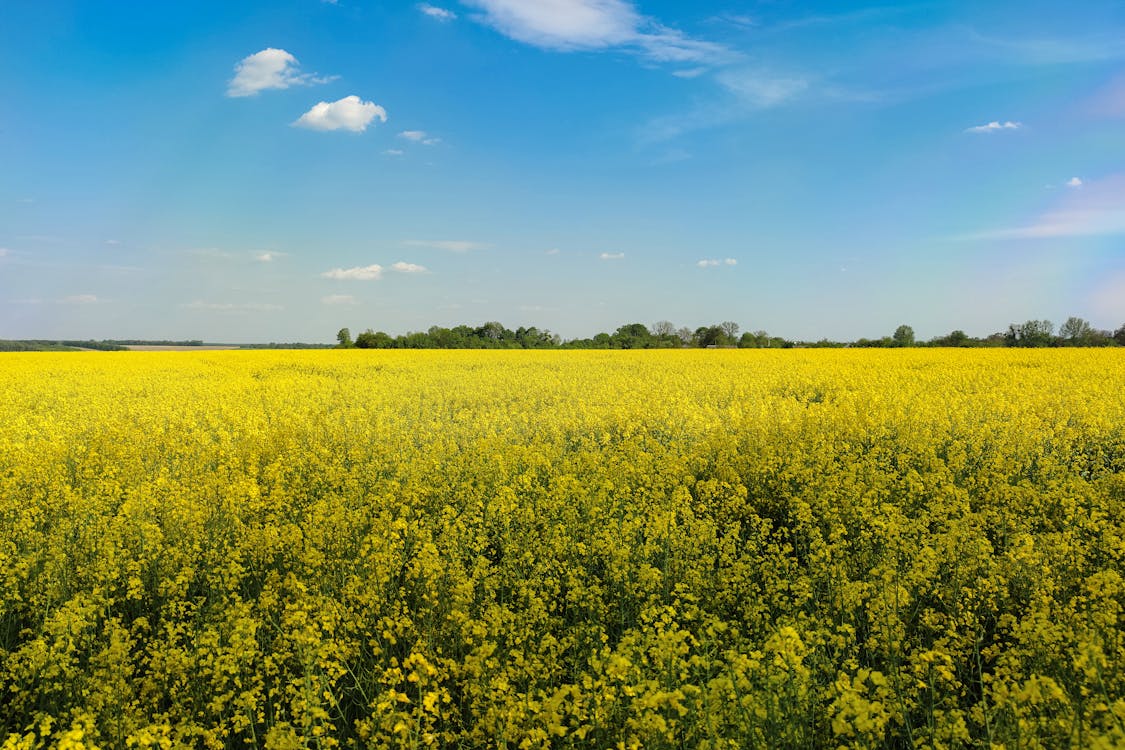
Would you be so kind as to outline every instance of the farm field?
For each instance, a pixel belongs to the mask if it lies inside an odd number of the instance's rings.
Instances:
[[[360,351],[11,354],[0,358],[0,737],[3,748],[334,747],[663,748],[840,747],[1111,748],[1125,746],[1125,358],[1120,350],[899,350],[563,352]]]

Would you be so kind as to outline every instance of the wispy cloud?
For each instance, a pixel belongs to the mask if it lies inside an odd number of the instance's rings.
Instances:
[[[0,247],[0,258],[3,258],[9,255],[10,255],[11,251],[8,248]]]
[[[439,21],[445,22],[453,20],[457,18],[456,13],[447,9],[431,5],[427,3],[421,3],[416,6],[421,13]]]
[[[384,108],[372,102],[361,100],[357,95],[351,95],[331,103],[322,101],[315,105],[292,124],[297,127],[321,131],[347,130],[353,132],[363,132],[373,120],[378,119],[382,122],[387,122],[387,114]]]
[[[429,135],[426,131],[420,130],[405,130],[398,133],[399,137],[416,143],[420,143],[426,145],[433,145],[440,143],[441,139]]]
[[[408,240],[404,244],[409,246],[430,248],[459,253],[463,253],[488,247],[486,244],[477,242],[460,240]]]
[[[1048,65],[1110,61],[1125,58],[1125,41],[1119,33],[1094,33],[1081,36],[1054,36],[1026,37],[993,35],[970,29],[967,34],[968,39],[987,51],[1012,63],[1030,65]]]
[[[356,304],[355,296],[349,295],[335,294],[333,295],[328,295],[321,298],[322,304],[333,306],[344,305],[352,305]]]
[[[284,49],[268,48],[243,58],[235,67],[235,75],[228,84],[227,96],[233,98],[253,96],[264,90],[285,89],[295,86],[324,83],[332,80],[336,77],[319,77],[313,74],[301,73],[297,59]]]
[[[1022,123],[1011,121],[992,121],[985,124],[969,127],[963,131],[967,133],[991,133],[1004,131],[1015,130],[1022,128]]]
[[[385,149],[382,153],[389,156],[402,156],[406,153],[401,149]]]
[[[697,262],[697,266],[701,268],[710,268],[722,266],[733,266],[737,265],[737,260],[733,258],[726,258],[724,259],[702,259]]]
[[[268,312],[279,311],[283,309],[281,305],[266,303],[228,303],[207,302],[200,299],[183,305],[184,308],[194,310],[238,313],[249,312]]]
[[[656,62],[688,63],[695,62],[714,64],[727,62],[737,56],[722,44],[695,39],[640,14],[631,2],[619,0],[463,0],[469,5],[482,10],[480,20],[511,39],[538,47],[559,51],[625,49]]]
[[[383,267],[378,264],[372,264],[367,266],[350,268],[346,269],[342,268],[337,268],[321,273],[322,277],[335,280],[348,280],[369,281],[381,279],[383,274]]]
[[[545,254],[551,256],[557,255],[561,252],[559,248],[550,248],[545,251]]]
[[[62,304],[75,305],[84,305],[95,304],[100,301],[96,295],[92,294],[78,294],[64,297],[58,301]]]
[[[1054,206],[1026,225],[974,233],[958,238],[966,240],[1013,239],[1040,239],[1070,237],[1086,237],[1120,235],[1125,234],[1125,173],[1094,182],[1081,182],[1082,190],[1069,190],[1062,194]]]
[[[415,273],[427,273],[428,269],[421,265],[400,261],[399,261],[391,265],[391,270],[402,273],[414,274]]]
[[[1069,179],[1065,184],[1069,187],[1075,188],[1080,187],[1084,184],[1082,179],[1076,176]]]
[[[608,252],[603,252],[599,255],[599,259],[604,261],[613,260],[619,260],[625,258],[625,253],[623,252],[612,253]]]
[[[270,263],[284,256],[286,254],[275,251],[261,251],[254,254],[254,260],[264,263]]]

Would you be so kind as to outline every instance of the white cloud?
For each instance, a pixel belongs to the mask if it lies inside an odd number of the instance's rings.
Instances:
[[[425,273],[429,270],[426,267],[419,265],[402,261],[392,264],[391,269],[397,272],[404,273]]]
[[[695,68],[681,69],[682,70],[673,71],[672,75],[680,78],[689,79],[695,78],[709,71],[709,69],[705,67],[693,67]]]
[[[385,155],[392,156],[401,156],[405,154],[404,150],[398,149],[388,149],[381,152]]]
[[[626,256],[624,252],[612,253],[604,252],[599,255],[600,260],[617,260],[622,259]]]
[[[538,47],[562,51],[626,48],[658,62],[704,62],[715,63],[730,60],[735,56],[723,45],[693,39],[640,14],[631,3],[624,0],[464,0],[483,11],[482,20],[509,38]]]
[[[265,303],[214,303],[197,300],[182,306],[188,309],[197,310],[225,312],[266,312],[279,311],[284,308],[280,305]]]
[[[272,262],[282,256],[284,254],[273,251],[263,251],[254,254],[254,259],[259,262],[267,263]]]
[[[409,240],[404,243],[409,246],[433,248],[460,253],[486,248],[486,244],[471,241],[455,240],[432,241],[426,240]]]
[[[348,130],[354,132],[363,132],[372,121],[377,118],[383,122],[387,122],[387,115],[384,108],[371,102],[363,101],[357,96],[351,95],[331,103],[322,101],[315,105],[292,124],[299,127],[322,131]]]
[[[453,20],[457,18],[456,13],[446,9],[425,3],[421,3],[416,6],[420,12],[434,19],[445,22]]]
[[[1001,121],[992,121],[986,124],[966,128],[964,132],[969,133],[990,133],[1008,130],[1014,130],[1022,128],[1022,123],[1011,121],[999,122]]]
[[[1073,177],[1065,183],[1069,187],[1081,187],[1084,183],[1078,176]]]
[[[299,72],[299,63],[292,54],[282,49],[268,48],[242,59],[235,67],[235,77],[228,83],[227,96],[236,98],[257,95],[260,91],[274,89],[286,89],[293,86],[326,83],[335,77],[319,77]]]
[[[120,240],[112,239],[106,239],[104,244],[112,246],[116,246],[122,244]]]
[[[725,258],[723,262],[725,265],[732,266],[737,265],[738,261],[733,258]]]
[[[66,304],[80,305],[93,304],[99,302],[99,300],[97,296],[93,294],[79,294],[65,297],[60,300],[61,303]]]
[[[321,302],[326,305],[352,305],[356,304],[355,298],[351,295],[347,295],[335,294],[322,297]]]
[[[545,254],[552,256],[560,254],[560,249],[556,248],[550,248],[545,251]]]
[[[410,141],[427,145],[434,145],[440,142],[440,138],[433,137],[424,131],[420,130],[406,130],[399,133],[399,137],[403,138]]]
[[[718,267],[722,265],[731,266],[737,265],[737,260],[733,258],[727,258],[723,259],[702,259],[697,262],[697,266],[701,268],[707,268]]]
[[[774,72],[757,69],[742,68],[724,71],[717,76],[716,80],[728,91],[737,97],[739,101],[754,108],[768,108],[777,106],[806,92],[810,84],[807,78],[795,75],[780,75]]]
[[[332,269],[321,274],[322,277],[337,280],[359,280],[364,281],[377,280],[381,279],[383,271],[383,267],[378,264],[373,264],[368,266],[345,269],[341,268]]]

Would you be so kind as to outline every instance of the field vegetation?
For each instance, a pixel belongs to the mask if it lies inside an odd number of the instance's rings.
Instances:
[[[1125,746],[1125,360],[1119,350],[1043,349],[903,350],[417,352],[385,351],[10,354],[0,365],[0,744],[15,748],[334,747],[660,748],[845,747],[1109,748]]]

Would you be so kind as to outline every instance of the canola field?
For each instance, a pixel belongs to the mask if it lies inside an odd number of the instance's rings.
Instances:
[[[1125,746],[1125,354],[1120,350],[1003,350],[551,352],[354,351],[14,354],[0,360],[0,747],[14,748],[1108,748]]]

